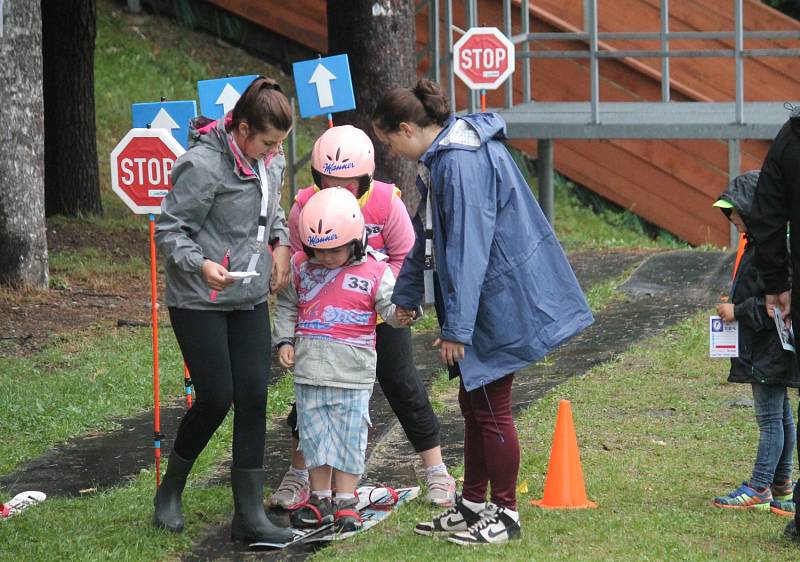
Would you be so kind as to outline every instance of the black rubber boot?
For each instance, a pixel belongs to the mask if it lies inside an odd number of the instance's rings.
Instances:
[[[234,500],[235,510],[231,527],[231,540],[250,542],[266,542],[285,543],[291,541],[293,534],[291,529],[276,526],[267,518],[263,503],[263,490],[265,474],[263,469],[243,469],[231,468],[231,480]]]
[[[195,461],[183,459],[174,450],[169,457],[168,466],[154,499],[155,510],[154,519],[154,526],[178,533],[183,531],[184,524],[181,502],[181,496],[185,486],[187,477]]]

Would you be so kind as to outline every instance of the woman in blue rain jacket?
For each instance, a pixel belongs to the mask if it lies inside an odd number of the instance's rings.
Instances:
[[[519,459],[518,439],[511,414],[511,388],[514,372],[538,360],[593,322],[587,303],[557,239],[505,145],[505,122],[496,114],[486,113],[454,117],[437,84],[423,79],[413,88],[395,88],[382,97],[372,117],[376,136],[395,154],[417,162],[421,201],[413,221],[417,238],[397,278],[393,301],[410,316],[430,292],[434,293],[441,334],[437,341],[442,359],[461,380],[459,399],[465,422],[465,478],[462,502],[430,522],[419,523],[417,533],[451,532],[450,540],[459,544],[485,544],[518,538],[520,530],[515,491]],[[489,510],[485,502],[488,483],[492,490]],[[492,522],[477,525],[481,517]]]

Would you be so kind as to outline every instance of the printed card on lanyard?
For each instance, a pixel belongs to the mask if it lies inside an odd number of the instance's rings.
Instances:
[[[269,190],[266,168],[263,159],[258,159],[258,168],[259,184],[262,194],[257,240],[259,243],[257,247],[260,249],[265,238],[267,223],[267,214]],[[251,272],[255,271],[260,254],[256,252],[251,255],[246,271]],[[248,284],[252,281],[253,277],[248,277],[241,282],[244,284]]]
[[[430,304],[434,303],[434,278],[435,262],[433,254],[433,239],[432,208],[431,204],[432,190],[430,178],[430,170],[421,161],[418,165],[418,175],[427,188],[427,192],[425,212],[425,257],[423,278],[424,280],[424,304]]]

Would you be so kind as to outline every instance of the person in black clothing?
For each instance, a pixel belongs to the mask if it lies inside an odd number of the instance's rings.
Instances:
[[[800,292],[791,293],[792,284],[791,271],[800,271],[800,203],[794,205],[794,199],[800,195],[800,107],[793,107],[789,118],[775,138],[762,165],[751,214],[746,223],[758,249],[755,258],[755,264],[763,280],[768,313],[772,316],[772,306],[781,308],[783,320],[796,326],[800,326]],[[797,513],[794,520],[786,527],[785,534],[795,540],[799,541]],[[795,505],[800,499],[800,490],[796,488],[794,494]],[[789,247],[787,250],[787,221],[790,227]],[[797,344],[795,335],[795,349]]]
[[[739,321],[739,356],[732,359],[728,382],[751,384],[755,413],[760,433],[756,458],[751,478],[728,495],[714,498],[714,506],[722,508],[750,508],[786,511],[792,494],[792,461],[796,440],[796,429],[786,387],[800,387],[800,374],[794,354],[784,350],[773,320],[767,313],[764,296],[764,287],[753,261],[757,248],[747,233],[746,220],[750,213],[759,173],[753,170],[735,178],[714,205],[720,209],[745,237],[746,243],[744,251],[736,265],[730,295],[730,301],[717,305],[717,312],[724,322]]]

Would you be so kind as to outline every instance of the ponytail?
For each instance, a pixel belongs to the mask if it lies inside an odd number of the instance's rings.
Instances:
[[[292,114],[291,107],[279,84],[271,79],[259,76],[248,87],[236,103],[231,114],[231,121],[227,127],[228,132],[237,129],[241,122],[247,122],[251,129],[263,132],[271,127],[281,131],[288,131],[292,126]]]
[[[414,88],[395,88],[386,93],[378,103],[373,114],[373,122],[375,127],[384,132],[394,132],[399,130],[401,122],[413,123],[422,128],[435,124],[442,127],[450,116],[451,112],[447,99],[442,93],[437,83],[427,79],[420,79]]]

